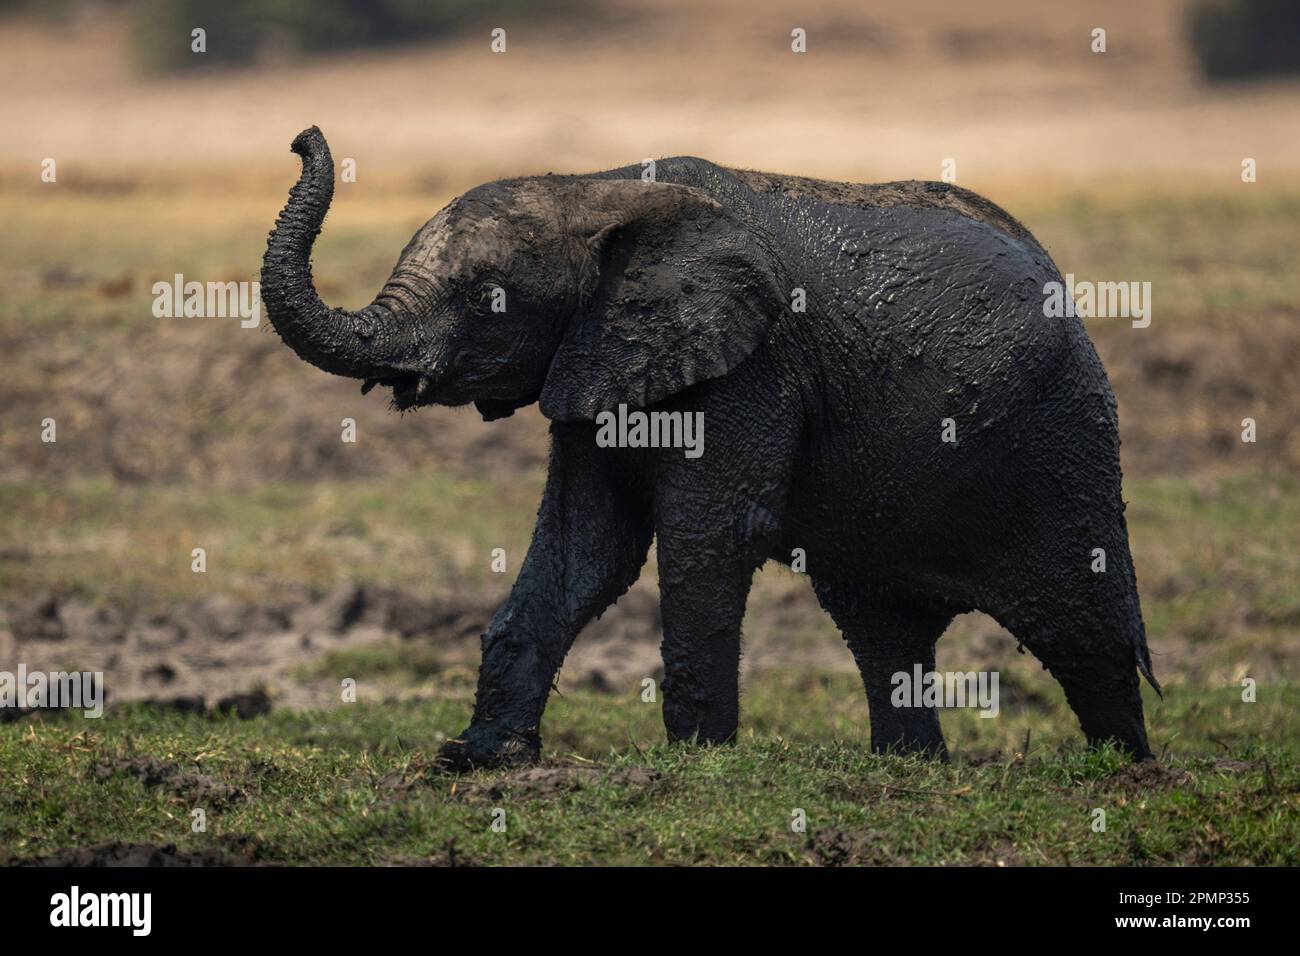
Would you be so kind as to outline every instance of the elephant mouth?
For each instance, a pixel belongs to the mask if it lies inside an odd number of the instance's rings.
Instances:
[[[444,379],[437,379],[428,372],[397,371],[390,375],[365,379],[361,389],[363,395],[378,385],[392,389],[391,406],[398,411],[404,411],[418,407],[436,404],[451,407],[463,406],[473,400],[472,396],[461,395],[456,387],[452,386]]]
[[[376,386],[388,387],[392,389],[392,405],[399,410],[405,410],[419,406],[433,403],[433,381],[429,376],[421,373],[402,373],[376,378],[369,378],[364,381],[361,390],[363,396]]]

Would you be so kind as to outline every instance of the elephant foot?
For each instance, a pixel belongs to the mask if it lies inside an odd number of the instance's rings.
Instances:
[[[869,697],[871,725],[871,743],[873,753],[903,756],[920,756],[948,763],[949,757],[939,720],[938,711],[932,707],[912,708],[900,708],[878,698],[873,702]]]
[[[872,740],[872,752],[876,754],[900,756],[917,756],[943,763],[948,763],[950,759],[946,746],[942,738],[927,737],[922,739],[910,738],[897,738],[886,741]]]
[[[729,746],[736,743],[737,737],[736,733],[712,735],[704,732],[694,732],[690,734],[675,735],[670,733],[666,735],[668,743],[675,746],[700,747]]]
[[[715,746],[735,743],[737,736],[737,724],[730,720],[706,722],[702,723],[690,720],[665,723],[667,741],[672,744],[692,744],[704,746]]]
[[[1100,748],[1108,743],[1112,744],[1130,759],[1138,762],[1157,759],[1149,746],[1144,727],[1140,719],[1136,722],[1128,721],[1112,721],[1104,723],[1092,719],[1084,728],[1090,748]]]
[[[457,737],[447,740],[439,751],[438,764],[450,773],[464,773],[479,769],[498,769],[535,763],[540,757],[540,737],[536,734],[520,734],[472,725]]]

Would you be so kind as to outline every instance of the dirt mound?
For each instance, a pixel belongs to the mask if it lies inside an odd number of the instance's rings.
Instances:
[[[967,855],[959,864],[965,866],[990,866],[999,867],[1028,865],[1028,861],[1025,856],[1009,838],[1002,837],[997,839],[988,846]]]
[[[1148,760],[1127,765],[1104,780],[1107,785],[1119,787],[1128,790],[1154,791],[1172,790],[1191,781],[1191,775],[1185,771],[1177,770],[1153,760]]]
[[[606,782],[626,791],[638,793],[652,789],[664,779],[663,774],[656,770],[640,767],[631,767],[609,772],[602,767],[590,765],[565,765],[560,766],[532,767],[506,773],[494,780],[485,782],[472,782],[457,786],[454,791],[457,797],[470,801],[498,801],[506,798],[520,800],[550,799]]]
[[[248,692],[229,695],[219,700],[214,708],[214,712],[220,714],[232,714],[240,719],[250,719],[267,714],[271,711],[271,700],[265,689],[258,687]]]
[[[173,762],[160,760],[151,756],[102,760],[93,764],[88,771],[89,778],[98,781],[105,781],[119,774],[135,778],[147,789],[158,789],[180,798],[189,805],[217,810],[224,809],[245,799],[246,794],[239,788],[192,769],[185,769]]]
[[[434,789],[453,799],[474,803],[493,803],[505,800],[542,800],[553,799],[591,787],[606,784],[620,788],[631,796],[653,791],[666,779],[660,771],[644,767],[626,767],[611,771],[603,766],[586,763],[568,763],[526,767],[504,772],[488,780],[463,780],[447,776],[436,763],[415,759],[405,767],[386,774],[375,783],[378,790],[399,794]]]
[[[1217,773],[1232,774],[1242,774],[1252,772],[1259,769],[1258,763],[1227,758],[1216,758],[1211,763],[1209,769]]]
[[[810,857],[818,865],[832,867],[855,866],[881,866],[906,865],[907,861],[896,856],[886,848],[887,836],[877,831],[863,830],[849,830],[833,827],[814,830],[808,835],[807,846]]]
[[[565,766],[561,767],[533,767],[507,773],[495,780],[483,783],[473,782],[455,787],[455,796],[468,801],[497,801],[507,797],[526,800],[554,798],[584,788],[600,778],[601,769],[594,766]]]

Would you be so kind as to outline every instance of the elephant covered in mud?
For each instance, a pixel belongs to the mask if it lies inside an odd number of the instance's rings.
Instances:
[[[267,314],[286,344],[317,368],[390,389],[395,408],[473,403],[487,420],[536,402],[552,426],[549,474],[531,546],[512,592],[485,632],[473,722],[441,752],[453,769],[526,762],[539,756],[541,717],[559,667],[580,630],[628,590],[656,541],[661,590],[664,718],[670,740],[728,741],[737,731],[741,622],[753,574],[766,560],[803,560],[819,600],[840,628],[866,684],[873,749],[946,753],[936,708],[893,706],[892,675],[934,670],[936,642],[955,615],[977,609],[1000,621],[1060,682],[1089,742],[1114,741],[1136,757],[1150,757],[1137,673],[1153,678],[1124,519],[1115,398],[1080,319],[1044,316],[1044,288],[1062,277],[1041,245],[1011,215],[969,191],[939,183],[844,184],[730,169],[696,158],[661,159],[651,182],[637,165],[593,174],[523,177],[479,186],[455,200],[414,234],[373,303],[355,312],[328,308],[315,291],[308,259],[333,195],[333,163],[324,137],[314,126],[293,140],[303,170],[269,239],[260,281]],[[663,413],[649,425],[699,423],[700,452],[625,434],[635,414]],[[1105,573],[1094,571],[1095,548],[1106,553]]]

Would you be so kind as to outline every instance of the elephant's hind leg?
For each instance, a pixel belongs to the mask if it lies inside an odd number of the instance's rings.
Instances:
[[[803,430],[798,389],[773,387],[770,376],[777,374],[761,356],[750,360],[707,393],[698,413],[707,424],[710,449],[695,460],[672,448],[656,454],[654,509],[663,630],[662,653],[665,671],[663,714],[668,740],[721,743],[733,740],[738,729],[741,626],[754,572],[772,552],[780,535],[792,468]],[[683,400],[689,415],[696,406]]]
[[[1126,641],[1113,639],[1126,633],[1127,623],[1124,616],[1098,612],[1081,615],[1071,613],[1045,619],[1030,628],[1011,626],[1012,633],[1023,642],[1060,684],[1089,744],[1097,746],[1110,741],[1138,759],[1152,758],[1145,729],[1138,673],[1133,655]]]
[[[1044,648],[1034,652],[1061,685],[1089,743],[1095,747],[1109,740],[1137,759],[1152,759],[1145,729],[1138,675],[1132,660],[1113,655],[1068,653],[1059,655],[1051,648]]]
[[[1019,602],[996,616],[1041,662],[1062,687],[1089,743],[1094,746],[1110,741],[1140,760],[1152,757],[1145,730],[1138,667],[1150,670],[1138,597],[1125,547],[1111,551],[1118,566],[1094,575],[1083,561],[1076,586],[1066,587],[1061,581],[1043,582],[1035,590],[1035,600]]]
[[[873,752],[922,753],[943,759],[948,758],[936,707],[912,705],[910,698],[904,706],[894,706],[894,674],[905,673],[911,681],[918,664],[924,674],[935,670],[935,645],[954,615],[890,597],[870,595],[860,587],[818,580],[813,583],[820,602],[839,626],[860,670],[868,700]]]
[[[739,720],[739,665],[741,649],[741,625],[754,568],[739,564],[728,564],[721,567],[705,568],[681,577],[661,577],[663,629],[662,655],[665,669],[663,714],[668,740],[716,744],[734,740]],[[661,554],[672,555],[671,545],[661,545]],[[672,563],[661,558],[661,568]]]

